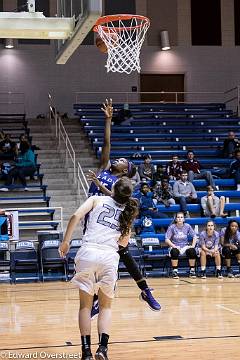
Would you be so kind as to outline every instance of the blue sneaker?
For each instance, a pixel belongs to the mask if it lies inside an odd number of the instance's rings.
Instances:
[[[161,310],[161,306],[155,299],[152,294],[150,289],[148,288],[147,288],[140,293],[139,298],[142,301],[148,302],[147,303],[151,310],[155,311],[159,311]]]
[[[95,319],[99,314],[99,304],[98,299],[94,301],[92,306],[91,313],[91,320]]]

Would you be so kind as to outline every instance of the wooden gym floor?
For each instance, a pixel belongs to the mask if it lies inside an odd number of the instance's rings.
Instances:
[[[139,291],[132,279],[119,280],[115,299],[113,303],[113,319],[109,350],[109,360],[156,360],[160,359],[195,360],[199,359],[216,360],[239,360],[240,338],[240,279],[227,279],[219,280],[211,277],[205,280],[183,278],[176,280],[166,278],[148,279],[149,284],[155,289],[154,294],[160,301],[163,309],[159,312],[154,312],[149,309],[146,304],[138,300]],[[50,282],[42,284],[34,284],[0,285],[0,359],[17,359],[21,358],[50,359],[80,359],[80,342],[77,319],[78,313],[78,291],[70,283],[58,282]],[[92,347],[95,352],[97,346],[96,325],[96,319],[92,323]]]

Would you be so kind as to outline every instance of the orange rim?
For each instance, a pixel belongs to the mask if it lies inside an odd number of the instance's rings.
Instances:
[[[93,28],[93,31],[98,32],[98,26],[101,26],[103,31],[106,32],[120,32],[124,30],[131,30],[133,29],[142,27],[144,23],[146,23],[150,24],[150,20],[146,17],[141,15],[123,14],[118,14],[116,15],[109,15],[101,17],[97,20]],[[109,24],[107,23],[122,20],[129,20],[133,19],[133,18],[144,21],[144,22],[138,25],[133,26],[129,27],[115,27],[109,28],[108,26],[104,26],[104,24]]]

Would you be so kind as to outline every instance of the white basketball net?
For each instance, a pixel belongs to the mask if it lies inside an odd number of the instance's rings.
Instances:
[[[110,21],[102,25],[97,25],[97,31],[99,35],[106,45],[108,50],[108,54],[106,66],[108,72],[112,71],[113,72],[125,73],[129,74],[133,71],[137,71],[140,72],[140,52],[145,36],[150,24],[147,18],[140,18],[133,17],[129,20],[120,20]]]

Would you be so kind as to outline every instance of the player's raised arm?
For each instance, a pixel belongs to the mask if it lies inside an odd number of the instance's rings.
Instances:
[[[103,107],[101,108],[105,115],[105,121],[104,138],[102,151],[99,169],[103,169],[107,168],[109,162],[110,156],[110,152],[111,144],[110,140],[111,134],[111,123],[113,114],[112,99],[106,99],[105,103],[103,103]]]

